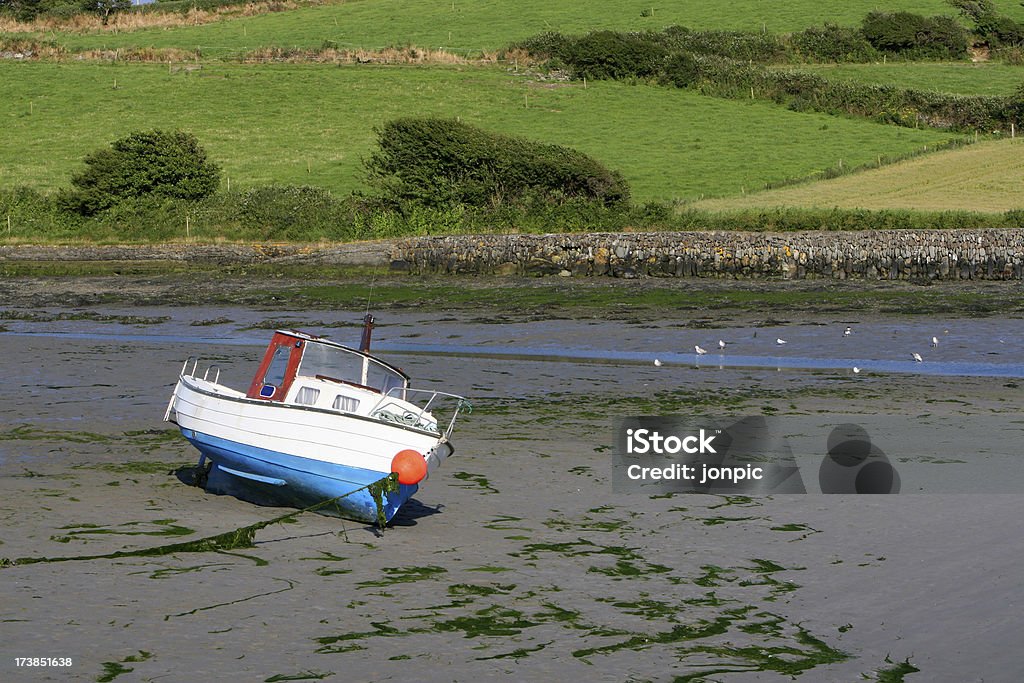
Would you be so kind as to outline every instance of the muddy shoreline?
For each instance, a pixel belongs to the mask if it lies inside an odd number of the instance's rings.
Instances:
[[[268,265],[197,267],[168,263],[88,262],[81,268],[61,262],[0,264],[0,300],[13,309],[69,308],[117,305],[186,307],[208,305],[243,306],[259,309],[319,310],[368,307],[378,311],[424,310],[493,316],[496,321],[546,317],[632,319],[684,318],[699,326],[744,316],[768,321],[786,320],[794,315],[957,315],[971,317],[1024,315],[1024,284],[1012,281],[971,281],[924,283],[805,280],[637,279],[451,275],[410,275],[359,266]]]
[[[1022,360],[1020,288],[1001,283],[954,285],[688,282],[386,276],[376,272],[276,274],[256,268],[249,271],[6,277],[0,281],[0,371],[14,400],[5,403],[0,431],[0,558],[60,558],[107,555],[192,541],[272,519],[283,512],[205,493],[181,483],[172,470],[195,461],[196,453],[161,417],[184,356],[195,355],[221,366],[228,385],[247,383],[269,329],[289,325],[352,342],[370,290],[381,322],[375,337],[388,358],[425,383],[469,396],[476,408],[455,431],[456,452],[383,536],[364,525],[309,514],[257,531],[252,548],[43,562],[0,569],[7,597],[0,609],[0,676],[6,680],[151,680],[210,677],[256,680],[466,680],[502,676],[523,679],[785,681],[797,675],[810,680],[997,680],[1016,670],[1020,548],[1015,542],[1022,495],[981,493],[880,496],[741,496],[612,494],[610,468],[613,421],[627,414],[812,415],[825,412],[921,421],[934,442],[950,429],[1019,414],[1024,381],[1001,378],[775,368],[720,368],[693,362],[595,362],[407,352],[400,344],[454,344],[483,351],[513,344],[552,349],[625,350],[654,355],[728,338],[733,353],[900,357],[904,341],[942,337],[928,362],[970,358],[1018,364]],[[959,476],[971,463],[906,454],[941,477]],[[70,668],[18,668],[16,657],[71,657]],[[775,337],[788,338],[788,351],[776,350]]]

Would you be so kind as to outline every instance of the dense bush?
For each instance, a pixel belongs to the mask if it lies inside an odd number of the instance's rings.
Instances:
[[[218,166],[207,159],[206,154],[194,136],[185,132],[153,130],[148,132],[136,133],[97,150],[84,158],[86,169],[70,178],[74,189],[64,196],[66,207],[84,215],[90,215],[111,207],[128,198],[150,196],[161,198],[199,199],[214,193],[219,183],[220,171]]]
[[[863,32],[856,28],[842,27],[827,23],[822,27],[814,27],[792,34],[789,39],[790,48],[798,60],[809,62],[852,62],[863,63],[880,59],[879,53],[864,36]]]
[[[950,4],[960,9],[962,15],[972,20],[975,25],[975,31],[981,41],[993,48],[1003,48],[1024,47],[1024,25],[1008,17],[999,15],[992,0],[950,0]]]
[[[960,59],[966,57],[969,38],[967,31],[952,18],[942,16],[926,17],[906,12],[885,13],[881,12],[871,12],[862,20],[862,30],[867,41],[875,48],[881,51],[921,59]]]
[[[185,14],[195,9],[210,10],[226,6],[241,6],[245,4],[244,0],[169,0],[142,5],[132,6],[131,0],[0,0],[0,13],[6,13],[21,21],[31,21],[40,16],[64,19],[87,13],[98,14],[104,17],[104,23],[113,14],[118,12],[149,13],[172,13]]]
[[[272,185],[253,188],[241,193],[238,203],[238,218],[242,227],[275,239],[292,239],[296,233],[308,232],[313,226],[334,223],[343,223],[347,213],[341,203],[336,201],[327,189],[307,186],[282,186]]]
[[[660,73],[665,60],[670,54],[689,53],[718,55],[746,61],[766,62],[785,61],[787,57],[784,45],[773,35],[726,31],[693,31],[685,27],[671,26],[660,33],[648,32],[636,33],[601,31],[576,37],[553,33],[544,33],[513,45],[538,57],[555,60],[559,66],[567,66],[575,76],[601,79],[646,78]]]
[[[628,203],[629,189],[623,178],[589,157],[567,147],[539,143],[489,132],[454,120],[405,118],[389,122],[377,130],[379,149],[365,162],[371,177],[392,201],[409,201],[432,206],[449,206],[459,204],[478,207],[496,206],[536,198],[557,204],[569,199],[580,198],[610,205]]]
[[[31,21],[36,18],[43,15],[56,18],[69,18],[76,15],[89,13],[101,16],[105,25],[114,13],[129,11],[132,7],[131,0],[0,0],[0,10],[13,16],[20,21]]]
[[[41,15],[70,15],[77,14],[83,11],[79,3],[67,0],[0,0],[0,11],[11,16],[20,21],[31,21]]]
[[[679,26],[667,27],[661,34],[648,34],[645,39],[660,42],[673,51],[716,55],[744,61],[765,62],[779,62],[788,60],[785,46],[779,38],[773,34],[718,30],[695,31]]]
[[[671,26],[660,32],[623,32],[601,31],[575,37],[554,33],[545,33],[512,45],[537,57],[555,60],[558,66],[566,66],[578,77],[622,79],[632,77],[644,78],[654,74],[665,60],[680,52],[720,57],[751,63],[834,62],[867,62],[881,59],[883,54],[904,59],[958,59],[966,56],[969,34],[949,17],[925,17],[904,12],[890,14],[874,12],[865,17],[862,28],[842,27],[831,24],[811,28],[783,37],[762,33],[711,30],[696,31],[680,26]]]
[[[700,77],[700,69],[696,60],[692,54],[684,52],[678,52],[666,59],[661,76],[661,81],[681,88],[686,88],[696,85]]]
[[[668,52],[665,47],[638,34],[627,34],[610,31],[592,32],[569,42],[560,55],[565,62],[571,66],[575,75],[580,78],[603,79],[623,79],[633,77],[645,78],[658,73]]]

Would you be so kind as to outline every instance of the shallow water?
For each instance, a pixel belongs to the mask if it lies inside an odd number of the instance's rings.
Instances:
[[[0,569],[6,598],[0,609],[0,679],[29,679],[13,657],[73,656],[74,667],[33,671],[30,679],[91,680],[118,671],[127,680],[208,676],[254,680],[443,680],[513,676],[520,679],[782,681],[801,673],[809,680],[872,680],[920,669],[922,680],[998,680],[1019,665],[1016,595],[1020,595],[1018,527],[1024,496],[987,494],[984,478],[966,495],[758,497],[611,493],[610,470],[614,419],[627,415],[697,412],[732,415],[845,413],[898,425],[904,416],[924,416],[923,440],[954,436],[962,425],[1019,419],[1022,392],[1015,382],[1023,357],[1018,320],[804,320],[776,328],[730,327],[693,331],[672,320],[649,326],[582,320],[494,325],[480,319],[388,313],[375,333],[375,348],[417,379],[471,398],[477,408],[455,431],[456,455],[426,483],[392,529],[378,537],[370,527],[309,515],[262,529],[252,549],[41,563]],[[273,518],[281,513],[186,487],[168,472],[197,455],[161,418],[182,361],[191,354],[220,365],[228,385],[246,386],[269,334],[250,325],[294,326],[354,344],[359,312],[264,312],[239,309],[99,309],[109,320],[6,321],[0,337],[0,373],[5,379],[0,440],[0,558],[95,556],[194,540]],[[977,470],[961,460],[926,464],[943,481],[977,476]],[[693,357],[692,344],[714,349],[719,337],[730,343],[724,356]],[[900,365],[910,348],[927,356],[923,364]],[[862,359],[865,372],[853,377],[846,365]],[[1003,378],[976,375],[991,364]]]
[[[1009,318],[920,320],[913,318],[867,321],[847,320],[760,327],[722,325],[711,330],[680,329],[681,323],[635,324],[560,319],[496,325],[479,320],[462,320],[389,313],[375,331],[374,351],[380,353],[422,353],[460,357],[517,358],[563,362],[664,363],[713,369],[753,368],[836,370],[950,376],[1024,378],[1024,320]],[[7,333],[114,342],[156,342],[188,345],[265,346],[266,333],[251,326],[286,327],[290,325],[352,345],[358,344],[358,312],[341,312],[325,317],[322,312],[289,312],[288,317],[256,316],[250,311],[218,308],[181,310],[136,308],[109,312],[108,316],[141,317],[160,322],[133,325],[85,320],[49,322],[10,322]],[[693,351],[697,344],[708,350],[705,356]],[[196,325],[196,321],[233,321]],[[923,362],[914,361],[912,353],[921,354]],[[727,342],[724,350],[719,349],[718,340]],[[852,331],[847,337],[842,332],[848,325]]]

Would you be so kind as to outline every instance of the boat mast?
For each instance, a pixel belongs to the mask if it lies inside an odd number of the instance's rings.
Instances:
[[[374,316],[367,311],[363,320],[364,324],[359,351],[367,355],[370,350],[372,331],[374,326]],[[367,384],[368,368],[368,359],[364,357],[362,367],[362,375],[361,382],[363,385]]]
[[[374,325],[374,318],[372,314],[368,313],[363,318],[364,325],[359,350],[363,353],[370,353],[371,336]]]

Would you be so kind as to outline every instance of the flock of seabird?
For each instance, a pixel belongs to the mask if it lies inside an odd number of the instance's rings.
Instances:
[[[694,348],[696,355],[700,356],[708,354],[708,350],[696,344]],[[727,342],[719,338],[718,342],[719,354],[724,353],[727,346]],[[915,362],[923,362],[924,360],[920,353],[912,351],[911,356]],[[851,326],[846,326],[843,332],[843,337],[848,337],[853,334],[853,330]],[[935,348],[939,346],[939,340],[936,336],[932,336],[930,347]],[[776,339],[776,345],[781,346],[789,343],[780,337]],[[653,363],[657,367],[661,367],[664,363],[656,358]],[[861,368],[854,366],[852,370],[855,375],[861,373]],[[949,330],[945,330],[943,334],[948,334]],[[1006,343],[1001,338],[999,343]],[[753,335],[756,339],[756,330]]]

